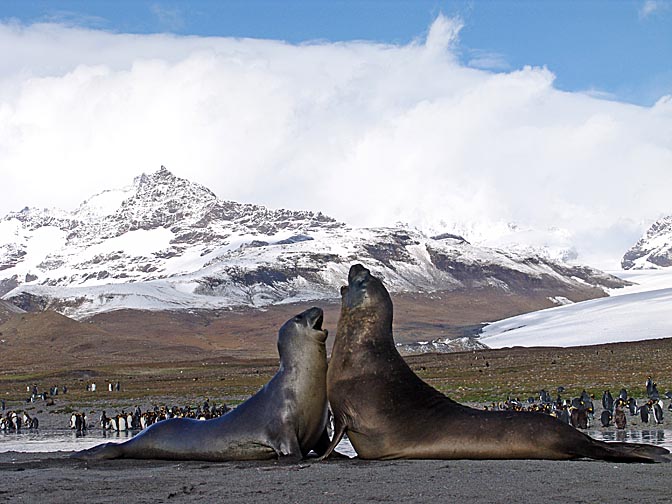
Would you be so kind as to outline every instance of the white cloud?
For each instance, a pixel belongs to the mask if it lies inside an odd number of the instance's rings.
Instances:
[[[669,9],[671,6],[669,0],[666,1],[662,0],[645,0],[638,11],[640,19],[645,19],[656,13]]]
[[[470,67],[486,70],[493,70],[497,71],[510,70],[511,66],[504,55],[496,52],[479,50],[477,49],[473,49],[469,51],[469,56],[467,65]]]
[[[622,243],[632,242],[651,219],[671,212],[668,189],[672,183],[672,101],[664,98],[651,107],[640,107],[554,89],[554,75],[545,68],[529,67],[499,74],[462,66],[453,55],[462,22],[440,16],[430,29],[426,42],[397,46],[368,43],[320,43],[297,45],[261,40],[116,34],[52,25],[0,25],[0,177],[2,181],[1,215],[28,205],[72,208],[97,191],[128,184],[137,173],[157,170],[162,163],[178,175],[203,183],[223,198],[278,207],[320,210],[353,225],[380,225],[404,221],[433,230],[463,229],[473,237],[504,233],[507,221],[542,230],[552,226],[564,229],[563,242],[576,242],[581,258],[622,255]]]

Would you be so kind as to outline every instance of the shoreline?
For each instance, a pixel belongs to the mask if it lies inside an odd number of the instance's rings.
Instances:
[[[521,460],[416,460],[370,461],[357,459],[337,459],[320,462],[311,459],[287,466],[276,461],[258,462],[221,462],[142,460],[114,460],[84,461],[70,458],[71,451],[40,451],[28,452],[0,451],[0,501],[49,503],[54,502],[83,503],[119,500],[133,502],[161,503],[197,500],[268,504],[270,498],[285,502],[335,503],[372,501],[393,502],[464,501],[478,503],[503,502],[533,502],[554,497],[574,502],[608,502],[620,500],[626,495],[636,495],[638,504],[670,502],[668,484],[672,479],[672,463],[661,464],[619,463],[583,459],[575,461]],[[672,415],[666,410],[664,425],[642,424],[638,417],[627,417],[630,435],[643,437],[647,431],[662,431],[666,446],[671,440],[666,436],[672,429]],[[68,428],[69,413],[51,413],[45,412],[40,415],[40,428],[45,432],[52,429],[74,437],[75,433]],[[107,404],[96,401],[81,406],[95,425],[89,438],[102,435],[97,416]],[[165,398],[166,402],[185,402],[175,398]],[[601,408],[596,402],[596,424]],[[595,427],[600,433],[615,429]]]
[[[426,502],[436,499],[481,503],[492,502],[532,502],[554,497],[573,502],[610,502],[622,499],[624,495],[635,495],[638,503],[670,502],[668,483],[672,477],[672,464],[629,464],[587,460],[570,461],[524,460],[424,460],[368,461],[355,459],[320,462],[306,461],[299,464],[283,465],[276,462],[181,462],[150,460],[81,461],[69,458],[70,452],[42,453],[23,453],[7,452],[0,454],[1,496],[11,502],[99,502],[111,500],[160,503],[193,500],[236,502],[268,502],[269,498],[283,502],[341,503],[371,500],[379,502]]]

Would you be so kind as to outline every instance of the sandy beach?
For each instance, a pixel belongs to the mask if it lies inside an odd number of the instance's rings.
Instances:
[[[672,464],[628,464],[586,460],[564,462],[552,461],[478,461],[462,460],[376,461],[334,459],[324,462],[309,460],[297,464],[285,465],[275,462],[183,462],[148,460],[83,461],[70,458],[70,451],[28,453],[8,451],[0,453],[0,502],[82,503],[119,501],[126,502],[236,502],[247,503],[276,501],[282,503],[305,502],[317,503],[394,502],[537,502],[541,499],[558,498],[570,502],[610,502],[635,495],[638,503],[670,502],[668,483],[672,478]],[[65,427],[68,417],[63,414],[44,414],[40,432],[59,430],[73,436]],[[633,436],[643,435],[642,426],[632,418]],[[94,424],[87,439],[100,435],[100,429]],[[13,434],[5,434],[5,441]]]
[[[284,465],[274,462],[236,462],[222,463],[121,460],[86,462],[69,458],[69,453],[23,453],[10,452],[0,454],[0,502],[150,502],[154,503],[195,501],[214,502],[348,503],[353,502],[463,502],[536,502],[549,499],[580,503],[613,502],[624,498],[641,503],[670,502],[668,481],[672,478],[672,464],[619,464],[596,461],[557,462],[553,461],[382,461],[340,460]]]

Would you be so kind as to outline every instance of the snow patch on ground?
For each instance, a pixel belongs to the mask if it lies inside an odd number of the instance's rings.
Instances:
[[[483,329],[479,341],[491,348],[499,348],[517,346],[559,346],[564,347],[645,340],[672,337],[672,271],[657,270],[611,272],[629,281],[636,281],[637,285],[611,291],[612,296],[529,313],[492,323]]]

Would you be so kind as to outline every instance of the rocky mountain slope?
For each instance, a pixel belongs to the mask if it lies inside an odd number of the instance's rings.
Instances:
[[[461,237],[447,234],[430,237],[409,227],[355,229],[322,214],[306,211],[270,210],[265,207],[220,200],[207,187],[176,177],[163,167],[157,172],[137,177],[131,186],[118,190],[105,191],[86,200],[74,212],[28,209],[6,215],[0,222],[0,292],[4,300],[28,312],[51,309],[78,319],[118,309],[160,310],[218,309],[245,306],[258,307],[336,297],[352,263],[361,262],[383,278],[391,292],[469,292],[485,289],[506,295],[533,294],[561,302],[582,300],[605,295],[603,289],[624,286],[624,281],[591,268],[564,264],[533,253],[516,253],[473,246]]]
[[[655,222],[651,226],[637,243],[625,253],[621,263],[623,269],[657,269],[672,266],[672,215],[661,219]]]

